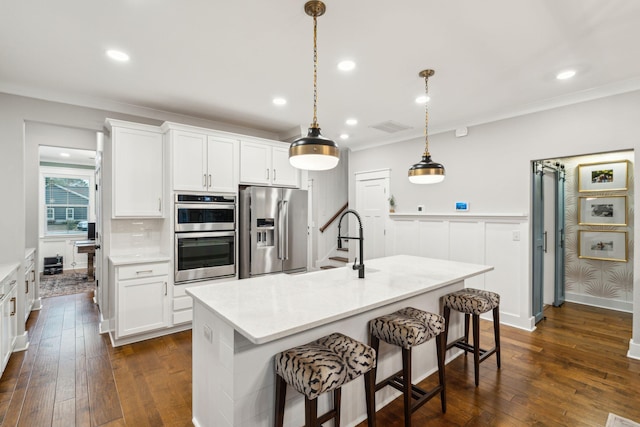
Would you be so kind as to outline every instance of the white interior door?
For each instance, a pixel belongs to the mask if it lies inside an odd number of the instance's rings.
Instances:
[[[364,251],[365,265],[367,259],[371,259],[385,256],[386,252],[385,247],[385,226],[388,215],[388,205],[389,183],[388,170],[387,173],[379,173],[371,172],[356,174],[356,209],[360,215],[363,221],[364,243]],[[357,235],[359,230],[350,223],[350,235]],[[350,246],[350,250],[356,250]]]

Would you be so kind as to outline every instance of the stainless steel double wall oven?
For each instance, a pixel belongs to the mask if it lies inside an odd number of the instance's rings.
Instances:
[[[236,275],[236,197],[232,195],[215,195],[175,194],[175,251],[174,258],[176,283],[218,278]]]

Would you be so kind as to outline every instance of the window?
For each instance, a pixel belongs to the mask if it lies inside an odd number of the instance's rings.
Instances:
[[[60,169],[48,168],[43,168],[44,200],[44,206],[46,214],[45,229],[45,235],[78,234],[86,234],[86,226],[82,226],[89,220],[92,181],[92,173],[81,169],[76,170],[68,169],[63,174]]]

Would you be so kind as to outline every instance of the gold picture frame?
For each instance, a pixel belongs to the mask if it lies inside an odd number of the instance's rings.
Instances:
[[[627,262],[628,256],[627,231],[591,230],[579,230],[578,235],[578,242],[579,258],[610,261]]]
[[[611,191],[624,191],[628,189],[628,167],[629,163],[626,159],[619,161],[614,161],[583,164],[578,164],[578,192],[584,192]]]
[[[627,226],[627,196],[585,196],[579,197],[578,222],[579,225],[598,225],[623,226]]]

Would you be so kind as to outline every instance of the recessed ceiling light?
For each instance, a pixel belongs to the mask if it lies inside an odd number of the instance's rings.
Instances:
[[[562,80],[569,79],[575,76],[576,72],[575,70],[566,70],[557,74],[556,77],[557,79]]]
[[[62,157],[70,157],[70,154],[65,152],[61,152],[60,155]]]
[[[352,118],[346,120],[346,124],[350,126],[354,126],[357,125],[358,121],[356,120],[358,119]]]
[[[273,104],[280,106],[284,105],[287,103],[286,99],[279,97],[277,97],[272,100]]]
[[[350,71],[354,69],[356,65],[354,61],[349,60],[345,60],[338,63],[338,69],[340,69],[342,71]]]
[[[415,102],[419,104],[425,104],[430,101],[430,97],[426,95],[423,95],[416,97]]]
[[[340,138],[344,140],[348,139],[349,137],[349,135],[345,133],[344,133],[340,135]]]
[[[130,58],[129,55],[121,51],[115,50],[107,50],[106,54],[112,59],[117,61],[124,62],[129,61]]]

